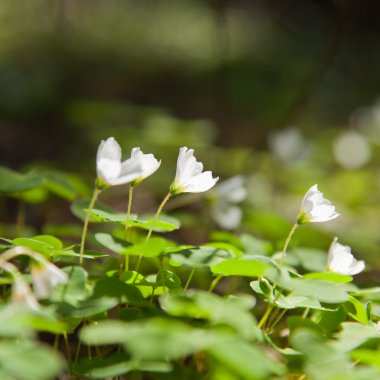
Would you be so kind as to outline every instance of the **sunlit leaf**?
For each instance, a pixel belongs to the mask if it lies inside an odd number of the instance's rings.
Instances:
[[[263,276],[266,269],[270,268],[269,265],[263,263],[255,260],[239,259],[229,259],[212,266],[211,269],[214,274],[218,274],[226,276],[234,276],[232,275],[241,276],[245,276],[254,277]]]

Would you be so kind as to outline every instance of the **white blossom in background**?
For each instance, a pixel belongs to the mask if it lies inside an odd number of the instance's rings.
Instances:
[[[33,310],[39,310],[40,306],[30,289],[29,285],[21,278],[16,277],[12,286],[12,304],[19,306],[24,306]]]
[[[324,198],[323,193],[318,190],[318,185],[316,184],[309,189],[305,195],[302,202],[301,209],[297,218],[297,224],[304,224],[310,222],[323,222],[328,221],[334,219],[340,215],[340,214],[336,212],[335,207],[330,201]]]
[[[349,131],[341,134],[335,141],[333,146],[333,150],[334,156],[337,162],[343,167],[347,169],[358,169],[367,164],[371,157],[371,150],[370,146],[366,140],[363,135],[355,131]]]
[[[120,185],[134,182],[138,183],[159,168],[160,162],[157,161],[152,154],[145,154],[138,148],[133,148],[130,158],[122,162],[121,159],[121,150],[120,146],[112,136],[106,140],[103,140],[98,148],[96,164],[97,168],[97,186],[101,188],[116,185]]]
[[[241,223],[243,213],[241,208],[238,204],[245,200],[247,196],[247,190],[245,184],[246,180],[244,176],[235,176],[222,182],[215,187],[212,199],[212,205],[211,214],[216,223],[222,228],[229,230],[236,229]]]
[[[295,127],[291,127],[274,132],[269,135],[268,144],[270,149],[272,153],[279,161],[284,162],[288,162],[301,160],[307,158],[310,153],[310,145],[305,139],[299,129]]]
[[[329,249],[328,256],[328,269],[329,271],[345,275],[354,275],[359,273],[364,270],[365,266],[365,262],[361,260],[356,260],[351,252],[351,247],[343,245],[339,243],[337,238],[335,238],[332,243]]]
[[[38,299],[43,299],[49,297],[53,289],[56,285],[61,284],[67,283],[68,277],[66,273],[56,266],[46,260],[41,260],[40,258],[34,261],[31,266],[31,272],[34,291],[35,294]]]
[[[197,161],[193,154],[195,150],[184,147],[180,148],[177,164],[176,176],[170,188],[170,193],[174,195],[186,192],[197,193],[207,191],[215,185],[219,178],[220,177],[213,178],[211,171],[203,172],[203,164]]]

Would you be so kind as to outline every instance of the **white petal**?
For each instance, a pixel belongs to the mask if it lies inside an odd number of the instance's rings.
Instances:
[[[349,270],[347,274],[351,275],[355,275],[361,272],[365,269],[365,262],[361,260],[356,260],[355,258],[353,262],[350,266]]]
[[[304,197],[302,202],[300,214],[304,213],[310,222],[323,222],[328,221],[334,219],[340,215],[335,210],[335,206],[328,200],[324,198],[322,193],[318,190],[318,186],[314,184],[307,192]]]
[[[120,146],[112,136],[105,141],[102,141],[98,149],[97,154],[96,166],[97,170],[97,174],[98,178],[104,179],[107,183],[114,178],[115,178],[120,174],[121,166],[121,150]]]
[[[104,179],[107,183],[118,177],[120,174],[122,166],[120,161],[113,160],[107,159],[100,159],[97,163],[97,174],[98,178],[100,178]]]
[[[41,308],[40,307],[37,301],[33,295],[29,286],[22,280],[16,279],[12,287],[12,303],[16,305],[25,306],[33,310],[38,310]]]
[[[218,181],[219,177],[215,178],[212,177],[212,173],[211,171],[207,171],[203,173],[202,173],[191,178],[185,183],[183,185],[185,189],[184,192],[203,192],[208,190],[213,187],[216,183]]]
[[[364,270],[365,266],[364,261],[359,261],[355,259],[351,252],[351,247],[343,245],[337,242],[337,238],[335,238],[331,245],[329,249],[328,256],[328,266],[330,270],[336,273],[347,275],[354,275]]]
[[[229,202],[236,203],[242,202],[247,196],[247,191],[245,187],[245,180],[244,176],[235,176],[226,180],[221,183],[215,188],[220,198]]]
[[[121,160],[121,147],[113,137],[111,137],[104,141],[103,139],[98,149],[97,156],[97,160],[103,159],[107,159],[119,161]]]
[[[236,229],[240,225],[242,218],[242,211],[240,207],[233,205],[221,204],[217,204],[212,210],[212,215],[217,224],[224,229],[229,230]]]

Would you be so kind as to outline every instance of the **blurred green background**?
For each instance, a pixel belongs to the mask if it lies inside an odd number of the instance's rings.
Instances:
[[[152,152],[163,161],[159,174],[145,180],[136,199],[135,212],[152,211],[174,177],[176,155],[180,146],[194,147],[198,158],[224,180],[236,174],[245,175],[248,194],[244,204],[242,224],[236,228],[261,238],[274,240],[281,246],[306,190],[316,182],[342,215],[334,222],[305,228],[295,236],[294,243],[326,249],[333,236],[338,235],[344,243],[352,245],[355,252],[376,267],[378,262],[380,202],[380,104],[378,100],[380,86],[379,5],[378,1],[323,0],[260,1],[248,0],[107,0],[2,0],[0,4],[0,157],[2,165],[24,172],[36,166],[61,170],[77,175],[64,180],[55,172],[55,184],[23,194],[6,194],[1,200],[1,234],[12,235],[20,199],[27,203],[26,223],[34,230],[44,231],[47,225],[73,222],[66,202],[88,195],[95,177],[95,153],[100,140],[113,135],[120,143],[126,155],[133,146],[140,146],[144,152]],[[104,196],[104,202],[122,211],[126,205],[126,187],[110,189]],[[194,224],[189,216],[183,216],[184,225],[192,226],[192,238],[201,241],[206,238],[202,223]],[[215,192],[193,209],[194,216],[217,203]],[[71,186],[69,194],[57,188],[57,181]],[[205,216],[208,232],[219,225]]]

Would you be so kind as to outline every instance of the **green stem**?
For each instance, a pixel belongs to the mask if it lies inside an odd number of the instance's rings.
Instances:
[[[268,329],[268,333],[270,333],[270,331],[274,329],[281,320],[284,315],[288,310],[287,309],[283,309],[279,316],[278,317],[274,322],[269,324]]]
[[[133,196],[133,190],[134,188],[132,184],[130,184],[129,191],[128,205],[126,217],[125,232],[125,240],[127,240],[128,234],[129,225],[129,221],[131,213],[132,200]],[[125,271],[127,272],[129,269],[129,255],[125,255]]]
[[[87,232],[90,214],[89,216],[89,212],[87,212],[83,228],[81,240],[80,253],[80,264],[82,267],[83,263],[83,257]],[[95,187],[88,209],[88,211],[91,211],[101,191],[99,188]]]
[[[302,319],[305,319],[307,316],[310,310],[310,308],[305,308],[305,309],[302,315]]]
[[[142,259],[143,256],[141,254],[138,258],[138,260],[136,265],[135,272],[138,272]],[[133,282],[133,284],[134,284],[137,278],[137,273],[136,276]]]
[[[134,188],[132,184],[130,184],[129,189],[128,207],[127,210],[125,224],[125,239],[127,239],[127,234],[129,226],[129,222],[131,211],[132,202],[133,194],[133,190]]]
[[[259,320],[258,327],[261,329],[267,320],[273,308],[273,305],[271,304],[269,305],[268,305],[267,309],[260,321]]]
[[[59,342],[60,335],[58,334],[56,334],[54,339],[54,343],[53,348],[54,352],[58,352]]]
[[[157,221],[158,217],[162,211],[163,208],[168,201],[172,195],[172,194],[170,191],[163,200],[160,205],[154,217],[153,222],[149,230],[148,234],[146,238],[146,240],[147,242],[150,238],[154,228]]]
[[[280,268],[282,268],[286,254],[288,246],[293,235],[299,225],[298,223],[295,223],[290,231],[290,232],[286,240],[281,254],[280,263]]]
[[[63,334],[67,356],[68,364],[71,371],[72,363],[72,357],[69,342],[66,330]]]
[[[223,276],[224,275],[220,275],[216,277],[212,282],[209,288],[208,292],[211,293],[212,293],[214,289],[220,280]]]
[[[192,268],[191,272],[190,273],[186,283],[183,289],[183,291],[186,291],[188,288],[190,284],[192,278],[195,272],[195,268]]]

